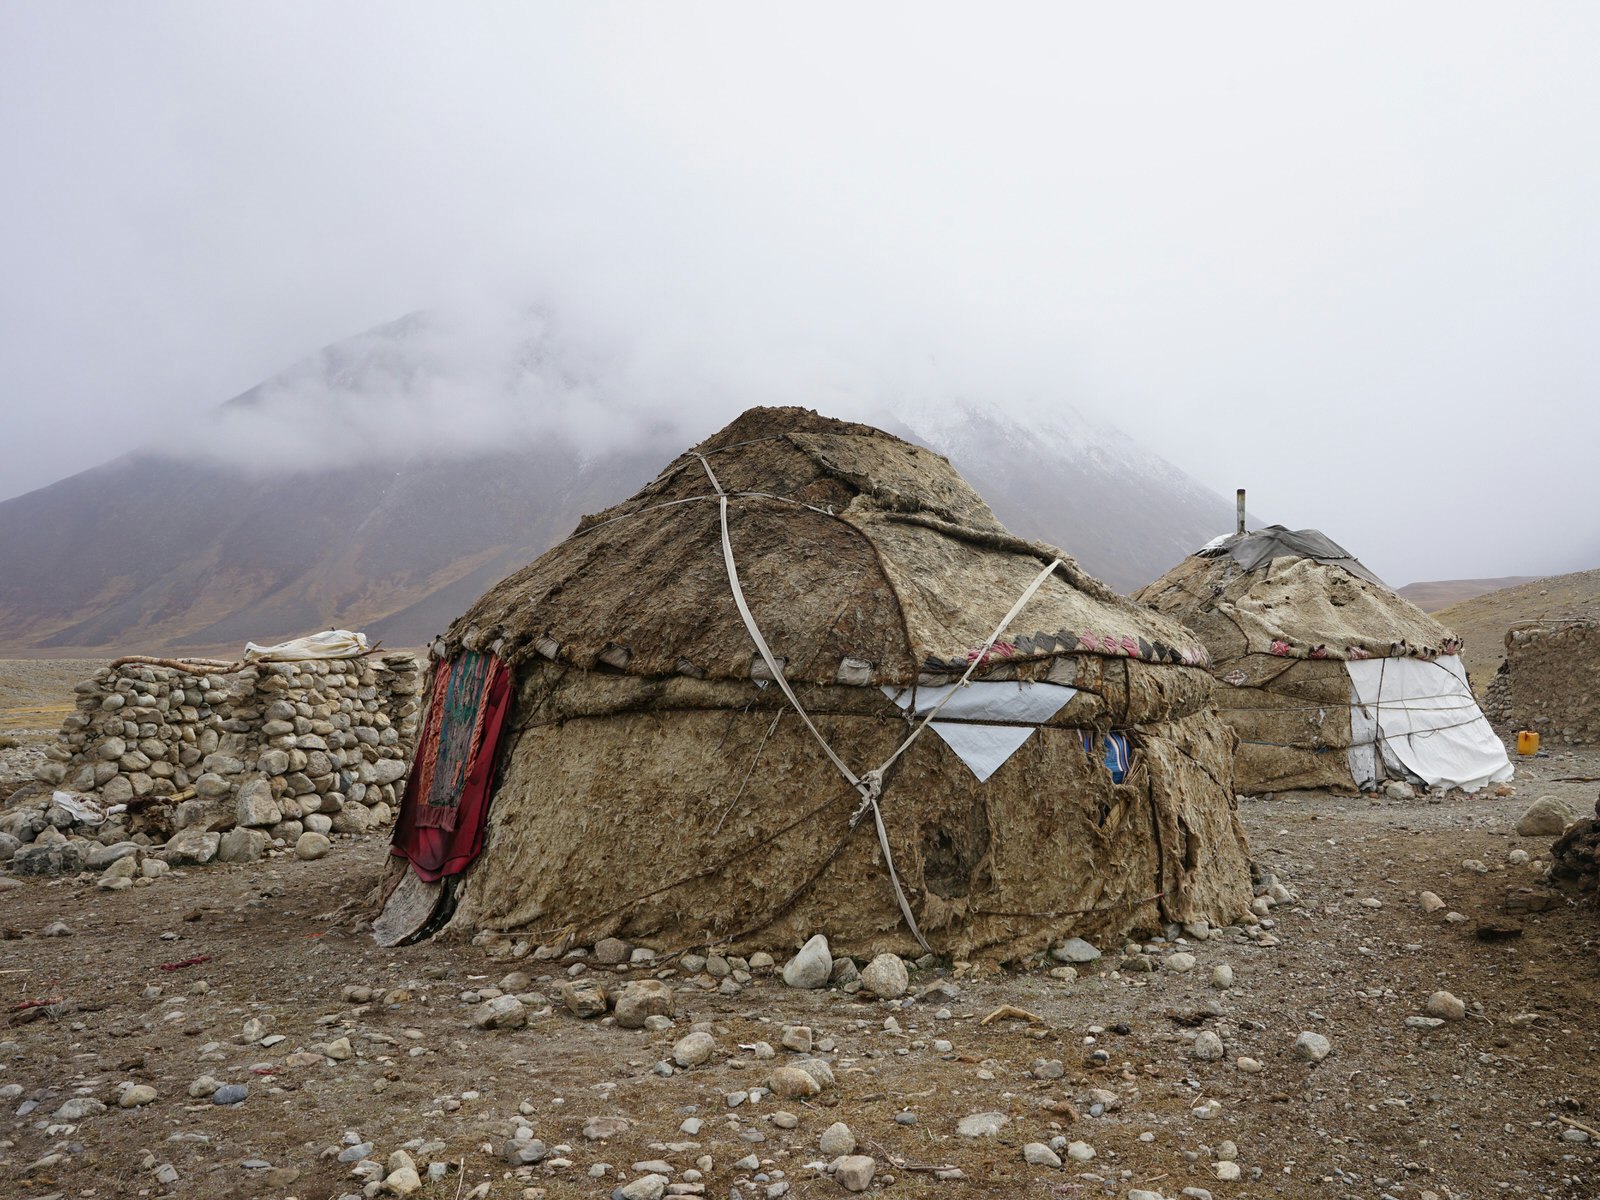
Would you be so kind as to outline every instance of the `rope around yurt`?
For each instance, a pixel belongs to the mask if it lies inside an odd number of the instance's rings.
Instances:
[[[879,803],[884,784],[884,773],[919,737],[958,689],[965,686],[980,663],[985,662],[995,643],[1060,564],[1056,558],[1034,578],[971,661],[956,685],[931,709],[885,761],[876,768],[857,775],[833,749],[801,704],[754,618],[744,596],[731,543],[728,514],[729,494],[723,489],[706,457],[696,453],[718,498],[723,556],[732,596],[744,624],[775,682],[833,765],[861,797],[861,802],[848,821],[852,830],[870,809],[895,897],[909,929],[925,953],[933,950],[921,932],[899,880]]]

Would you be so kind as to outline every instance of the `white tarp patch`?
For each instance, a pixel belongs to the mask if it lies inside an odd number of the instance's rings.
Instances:
[[[1358,785],[1369,785],[1376,779],[1376,750],[1381,752],[1386,763],[1415,775],[1429,786],[1444,785],[1471,791],[1512,778],[1513,768],[1500,740],[1480,710],[1470,690],[1459,655],[1430,660],[1396,657],[1346,661],[1352,684],[1350,767]]]
[[[1039,725],[1049,720],[1076,695],[1077,688],[1043,682],[979,682],[960,685],[911,689],[882,688],[884,693],[915,720],[938,708],[940,714],[931,727],[982,782],[986,780],[1025,743]]]

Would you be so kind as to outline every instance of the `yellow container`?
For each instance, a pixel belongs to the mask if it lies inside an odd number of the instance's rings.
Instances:
[[[1524,730],[1517,733],[1517,751],[1519,755],[1530,756],[1537,753],[1540,743],[1540,735],[1536,732]]]

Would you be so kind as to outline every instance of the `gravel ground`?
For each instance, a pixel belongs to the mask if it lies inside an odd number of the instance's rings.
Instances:
[[[1236,933],[1142,948],[1157,965],[1192,952],[1194,970],[1132,973],[1116,946],[1069,983],[1039,968],[1014,973],[947,965],[913,972],[909,1001],[875,1002],[836,991],[798,992],[764,971],[737,995],[723,995],[710,975],[667,974],[677,1004],[674,1028],[654,1033],[570,1016],[557,997],[570,972],[613,983],[666,970],[519,959],[459,942],[381,951],[361,928],[362,900],[380,874],[387,848],[373,840],[341,842],[327,859],[190,869],[120,893],[96,890],[92,878],[25,882],[0,898],[0,1196],[334,1197],[363,1189],[337,1156],[349,1132],[378,1161],[409,1145],[429,1198],[604,1197],[663,1159],[680,1189],[719,1197],[836,1196],[844,1189],[815,1168],[822,1131],[842,1120],[877,1166],[872,1188],[903,1196],[1176,1197],[1198,1187],[1217,1197],[1316,1197],[1334,1200],[1600,1196],[1600,1141],[1564,1141],[1600,1129],[1600,914],[1591,898],[1560,898],[1547,911],[1508,915],[1505,901],[1536,885],[1548,838],[1517,838],[1511,826],[1535,795],[1560,795],[1581,811],[1594,805],[1597,784],[1557,779],[1600,775],[1600,752],[1525,761],[1512,797],[1387,801],[1309,795],[1244,804],[1256,860],[1297,895],[1273,910],[1267,946]],[[836,1082],[813,1099],[728,1103],[796,1055],[780,1047],[784,1024],[804,1024],[831,1043]],[[480,993],[516,970],[511,989],[550,998],[519,1031],[480,1031],[462,994]],[[655,1069],[696,1025],[716,1039],[709,1063],[663,1076]],[[1058,1168],[1024,1162],[1024,1144],[1080,1141],[1095,1157]],[[551,1149],[544,1162],[515,1169],[502,1151],[521,1120]],[[1425,1030],[1407,1024],[1439,989],[1464,1001],[1467,1016]],[[188,1095],[200,1075],[250,1089],[233,1108]],[[959,1137],[957,1120],[984,1111],[1007,1117],[996,1137]],[[1309,1063],[1293,1048],[1307,1030],[1329,1040],[1327,1058]],[[625,1118],[626,1129],[592,1141],[583,1130],[590,1117]],[[82,1118],[51,1115],[80,1095],[109,1106]],[[348,1036],[352,1057],[291,1056]],[[150,1104],[118,1107],[127,1084],[154,1088]],[[1222,1058],[1195,1059],[1196,1038],[1218,1036]],[[1003,1004],[1040,1018],[982,1020]],[[1231,989],[1211,986],[1220,963],[1235,973]],[[926,1167],[957,1167],[964,1178],[941,1182]],[[1421,892],[1436,892],[1446,908],[1424,912]],[[1497,940],[1479,938],[1482,922],[1506,926]],[[771,1062],[749,1047],[780,1046]],[[71,936],[44,935],[59,920]]]

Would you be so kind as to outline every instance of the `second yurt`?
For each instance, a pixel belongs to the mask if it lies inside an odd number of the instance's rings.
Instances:
[[[1388,780],[1475,790],[1512,775],[1507,753],[1474,699],[1460,654],[1461,642],[1451,631],[1385,586],[1353,556],[1319,531],[1271,527],[1215,540],[1134,595],[1134,599],[1183,623],[1205,642],[1218,683],[1217,710],[1237,733],[1236,784],[1245,793],[1300,789],[1369,790]]]

